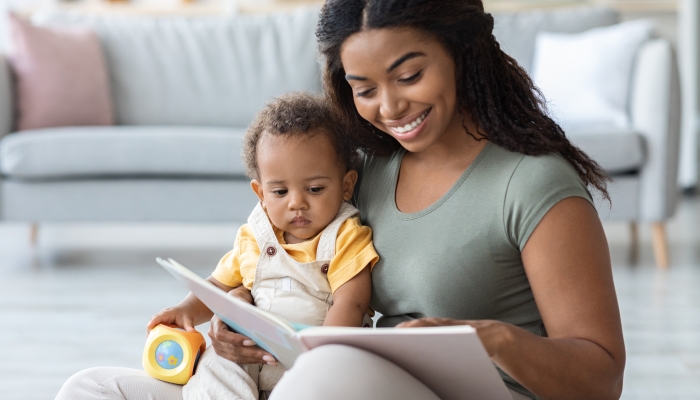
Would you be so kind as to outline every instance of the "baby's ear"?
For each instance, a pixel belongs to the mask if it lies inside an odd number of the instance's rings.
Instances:
[[[264,194],[263,190],[262,185],[257,179],[253,179],[251,182],[251,188],[256,195],[259,199],[264,209]]]
[[[348,201],[352,199],[354,188],[358,178],[358,174],[356,170],[353,169],[348,171],[345,175],[343,179],[343,200]]]

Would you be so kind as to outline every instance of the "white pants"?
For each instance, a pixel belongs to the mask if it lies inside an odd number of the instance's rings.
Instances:
[[[293,368],[286,372],[272,393],[271,400],[313,400],[317,399],[348,400],[376,400],[393,399],[416,400],[439,400],[437,396],[424,385],[398,366],[374,354],[355,348],[337,345],[327,345],[306,353],[299,358]],[[84,370],[74,375],[65,383],[55,400],[182,400],[182,386],[166,383],[147,376],[144,371],[132,369],[112,367],[103,367]],[[514,400],[528,399],[529,398],[511,390]],[[241,378],[232,377],[231,385],[236,385],[235,379]],[[239,384],[247,385],[244,378]],[[226,399],[236,399],[231,394]]]

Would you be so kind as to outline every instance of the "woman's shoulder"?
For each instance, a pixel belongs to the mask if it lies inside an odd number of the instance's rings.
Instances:
[[[525,194],[530,193],[538,197],[554,191],[554,192],[569,188],[577,188],[582,190],[590,197],[584,183],[571,163],[560,155],[555,153],[534,156],[517,153],[513,153],[517,160],[517,164],[512,169],[508,184],[508,191],[521,196]]]
[[[513,245],[522,250],[530,235],[541,219],[555,204],[568,197],[582,197],[593,204],[592,197],[572,164],[557,153],[534,156],[510,152],[504,149],[495,151],[511,166],[506,170],[509,174],[503,205],[503,217],[506,230]]]

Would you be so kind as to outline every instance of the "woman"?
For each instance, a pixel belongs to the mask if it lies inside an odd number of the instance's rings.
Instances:
[[[560,127],[546,116],[544,101],[524,70],[514,60],[501,51],[492,34],[493,20],[478,0],[328,0],[322,9],[317,32],[321,52],[325,59],[324,79],[327,95],[355,126],[356,138],[367,155],[357,198],[363,221],[374,229],[374,244],[381,258],[373,272],[372,307],[383,315],[377,324],[402,328],[467,324],[474,327],[489,355],[499,369],[514,398],[616,399],[620,396],[626,359],[606,240],[587,187],[607,198],[606,176],[599,166],[567,140]],[[324,346],[304,354],[273,391],[272,399],[438,399],[432,392],[406,372],[376,355],[344,346]],[[211,328],[212,343],[219,355],[239,363],[260,363],[270,355],[214,318]],[[72,378],[72,389],[96,384],[117,398],[139,398],[140,375],[127,382],[125,371],[119,383],[93,372]],[[179,398],[179,388],[162,384],[152,398]]]
[[[356,125],[356,137],[367,154],[358,200],[364,222],[373,228],[375,245],[381,259],[374,269],[372,307],[383,315],[378,326],[418,327],[467,324],[475,327],[486,349],[515,396],[548,398],[615,399],[621,395],[625,353],[606,240],[586,186],[609,198],[605,188],[607,177],[598,165],[568,141],[560,127],[546,115],[543,99],[524,70],[500,49],[492,34],[493,18],[484,12],[481,0],[328,0],[321,11],[317,32],[321,52],[325,59],[325,89],[334,104]],[[325,382],[336,382],[344,369],[359,369],[328,351],[331,362],[311,353],[308,360],[290,371],[280,383],[272,398],[295,398],[281,393],[322,393],[335,399],[332,389],[319,389]],[[405,385],[404,381],[379,378],[373,387]],[[355,377],[361,382],[372,378],[369,373]],[[336,390],[353,399],[345,387]],[[343,365],[335,370],[325,365]]]

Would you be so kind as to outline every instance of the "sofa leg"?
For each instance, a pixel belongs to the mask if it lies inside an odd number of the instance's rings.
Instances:
[[[660,269],[664,269],[668,268],[669,264],[668,245],[666,235],[665,224],[662,222],[656,222],[652,224],[653,244],[655,258],[657,267]]]
[[[635,222],[630,222],[630,246],[629,259],[631,264],[637,264],[638,260],[639,250],[639,241],[638,224]]]
[[[30,230],[29,234],[30,244],[32,248],[36,248],[38,242],[38,238],[39,228],[38,223],[34,222],[30,224]]]

